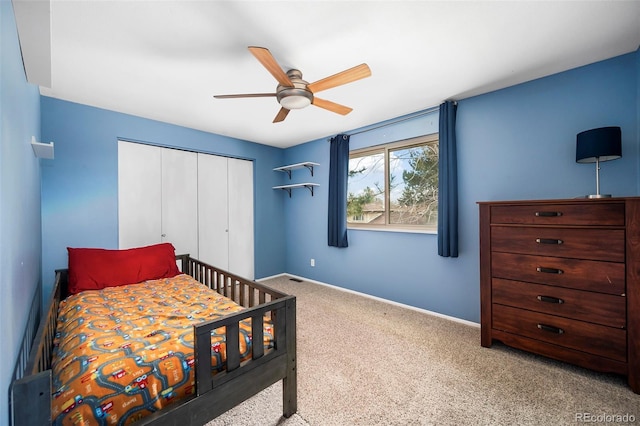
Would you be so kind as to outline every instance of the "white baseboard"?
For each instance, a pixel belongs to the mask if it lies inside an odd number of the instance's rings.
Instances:
[[[382,302],[408,309],[431,315],[459,323],[474,327],[479,328],[481,324],[474,322],[424,309],[394,301],[352,290],[307,278],[287,273],[282,273],[267,277],[256,280],[258,282],[267,280],[273,278],[286,277],[290,277],[335,289],[341,291],[358,295]]]

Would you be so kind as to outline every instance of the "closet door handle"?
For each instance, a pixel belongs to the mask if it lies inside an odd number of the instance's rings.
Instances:
[[[536,268],[537,272],[553,274],[563,274],[563,270],[555,268],[538,267]]]
[[[557,217],[562,216],[562,212],[544,211],[538,211],[540,212],[535,212],[535,216],[538,217]]]
[[[548,303],[559,304],[563,304],[564,302],[564,300],[559,298],[549,296],[539,295],[538,294],[537,298],[539,301]]]
[[[537,328],[541,330],[560,335],[564,333],[563,329],[557,327],[539,323],[538,325],[537,323]]]
[[[537,238],[536,241],[536,243],[540,244],[544,244],[559,245],[563,243],[563,240],[559,239],[551,239]]]

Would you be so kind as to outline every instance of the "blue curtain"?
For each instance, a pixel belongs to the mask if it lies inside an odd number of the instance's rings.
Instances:
[[[332,138],[330,142],[330,158],[328,200],[328,245],[335,247],[348,247],[346,214],[347,206],[347,187],[349,155],[349,135],[344,135],[340,134]]]
[[[447,101],[439,107],[439,180],[438,203],[438,255],[445,257],[458,257],[458,203],[457,170],[456,136],[455,129],[457,105],[451,101]]]

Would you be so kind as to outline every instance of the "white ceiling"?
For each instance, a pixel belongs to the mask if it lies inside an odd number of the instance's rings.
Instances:
[[[13,0],[28,76],[30,66],[47,71],[48,37],[50,41],[50,87],[39,87],[43,95],[274,146],[289,147],[432,107],[448,99],[459,100],[637,50],[640,44],[640,1],[199,1],[60,1],[42,2],[50,12],[50,22],[42,22],[41,13],[19,13],[22,4],[34,0]],[[213,99],[214,94],[258,93],[275,92],[277,82],[246,48],[251,45],[267,47],[285,71],[292,67],[301,70],[306,81],[313,82],[364,62],[370,66],[373,76],[322,92],[321,97],[355,109],[345,117],[314,106],[291,111],[283,123],[271,123],[280,108],[275,98]],[[26,44],[29,32],[39,34],[41,43]],[[41,61],[41,65],[31,65],[30,57]]]

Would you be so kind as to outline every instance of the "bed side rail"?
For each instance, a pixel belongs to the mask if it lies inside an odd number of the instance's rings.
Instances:
[[[31,348],[40,325],[41,318],[42,286],[38,285],[34,294],[28,316],[24,332],[13,373],[12,380],[17,380],[21,378],[25,375],[27,365],[29,361],[31,353]]]
[[[287,314],[291,314],[295,309],[295,296],[288,297],[268,302],[263,305],[232,314],[213,320],[194,325],[195,341],[196,373],[196,388],[199,395],[228,380],[241,373],[242,368],[255,368],[273,358],[286,355],[287,351]],[[221,327],[226,327],[226,362],[224,371],[211,376],[211,332]],[[252,330],[251,361],[243,365],[240,361],[239,340],[240,321],[251,318]],[[263,344],[264,338],[264,316],[270,316],[274,323],[274,348],[269,350],[265,353]]]
[[[35,336],[37,333],[41,319],[42,289],[41,283],[39,283],[34,294],[29,311],[26,324],[15,365],[12,377],[12,381],[10,389],[9,408],[9,424],[13,423],[13,387],[15,382],[21,379],[25,376],[26,369],[31,353],[30,349],[33,344]]]
[[[44,314],[34,341],[29,360],[26,369],[26,374],[35,374],[42,371],[49,370],[51,366],[51,359],[58,315],[58,310],[61,298],[62,287],[66,287],[68,276],[68,270],[56,270],[56,276],[53,290],[48,301],[48,310]]]
[[[200,282],[229,297],[249,303],[252,297],[247,293],[254,292],[258,302],[264,300],[261,304],[217,319],[194,325],[195,345],[195,375],[197,396],[179,405],[171,407],[141,419],[140,425],[180,424],[173,420],[178,418],[192,424],[203,424],[261,391],[279,380],[283,380],[283,415],[288,418],[297,411],[296,324],[296,298],[234,275],[191,258],[187,255],[179,255],[178,259],[183,261],[182,271],[190,274]],[[270,318],[274,327],[274,348],[265,352],[263,344],[251,344],[251,359],[240,363],[239,332],[240,322],[251,318],[253,342],[262,342],[264,338],[264,318]],[[225,326],[227,362],[223,371],[212,376],[211,355],[211,331]],[[246,286],[245,293],[241,296],[241,286]]]
[[[222,295],[231,299],[235,302],[244,307],[251,307],[263,304],[270,301],[288,296],[276,290],[239,276],[222,269],[216,267],[192,258],[187,255],[180,255],[176,258],[182,262],[182,272],[191,275],[193,278]]]
[[[48,299],[47,310],[42,316],[29,353],[29,357],[24,368],[23,376],[12,382],[10,392],[11,398],[10,405],[11,424],[20,425],[38,425],[50,423],[51,391],[51,358],[56,328],[56,324],[62,287],[66,286],[67,270],[57,270],[53,291]]]
[[[286,296],[279,299],[194,326],[195,339],[195,373],[197,397],[188,400],[181,404],[167,408],[143,418],[136,424],[145,425],[178,425],[182,422],[190,424],[204,424],[280,380],[283,380],[283,416],[289,417],[297,411],[296,331],[295,320],[296,300],[294,296]],[[239,322],[250,317],[252,322],[252,341],[261,342],[263,319],[271,311],[275,329],[275,348],[265,352],[262,345],[252,345],[252,359],[240,364],[238,338]],[[227,364],[224,371],[212,375],[211,358],[211,331],[221,327],[226,327]]]

